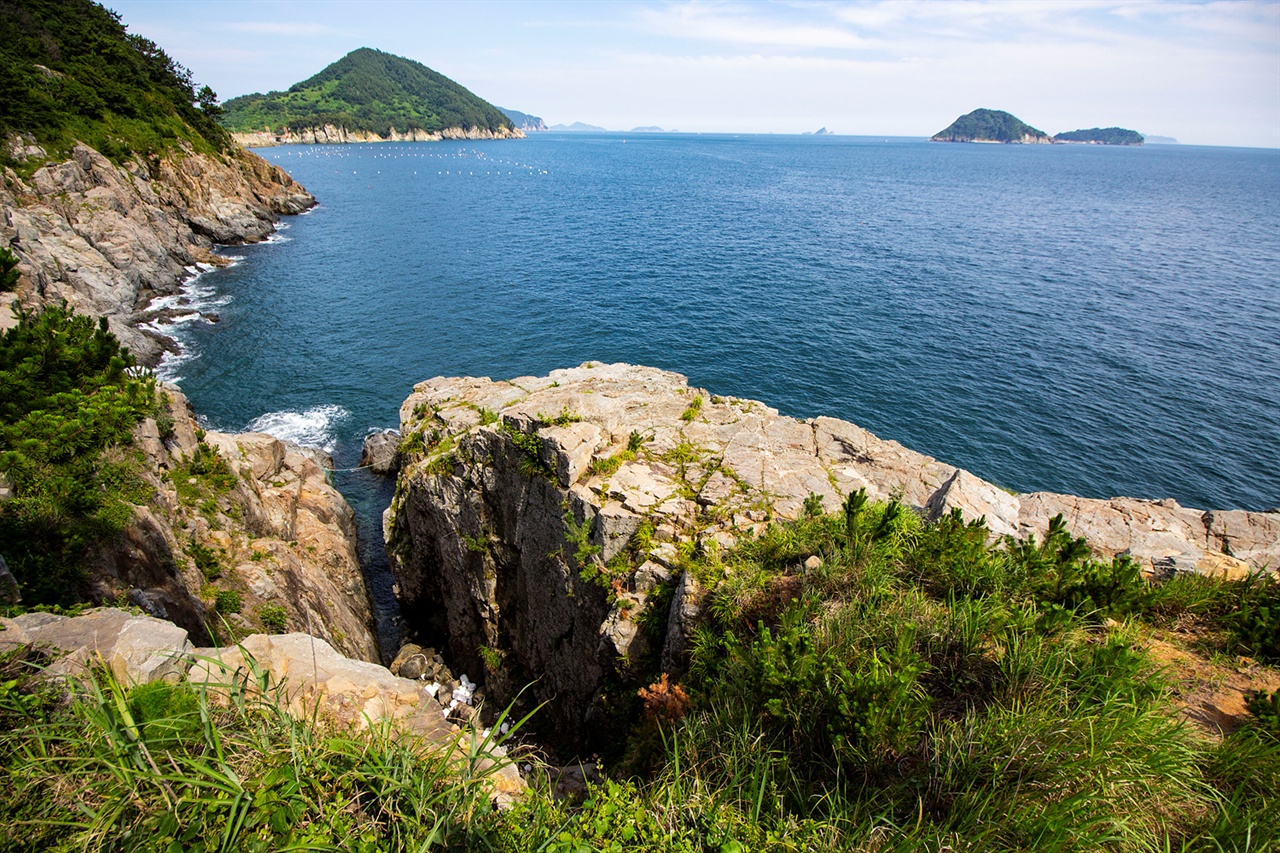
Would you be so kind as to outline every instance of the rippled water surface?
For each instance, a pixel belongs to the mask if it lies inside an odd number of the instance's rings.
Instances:
[[[217,324],[186,323],[176,329],[189,357],[168,367],[214,427],[263,429],[333,449],[340,465],[356,465],[361,439],[371,427],[396,426],[398,407],[415,382],[437,375],[475,374],[507,379],[589,361],[632,361],[677,370],[711,392],[759,399],[793,416],[837,416],[1011,488],[1108,496],[1172,497],[1190,506],[1272,508],[1280,498],[1280,152],[1213,148],[953,145],[847,138],[541,134],[516,142],[275,148],[258,152],[287,169],[319,198],[320,208],[291,220],[270,244],[230,249],[241,263],[201,277],[194,287],[222,318]],[[337,480],[361,511],[369,552],[388,487],[357,472]]]

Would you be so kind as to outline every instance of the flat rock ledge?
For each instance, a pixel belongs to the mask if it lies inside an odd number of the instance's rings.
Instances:
[[[127,687],[165,679],[172,683],[184,681],[219,693],[237,683],[254,685],[253,674],[268,673],[294,714],[305,716],[317,708],[327,720],[357,731],[389,720],[402,734],[420,737],[427,749],[444,748],[458,737],[484,737],[488,734],[458,727],[445,718],[450,710],[422,681],[398,677],[380,665],[344,657],[323,640],[306,634],[252,635],[231,647],[193,647],[185,630],[168,621],[111,608],[99,608],[74,617],[33,612],[13,618],[0,618],[0,654],[28,645],[46,651],[54,660],[43,676],[64,682],[82,680],[90,667],[101,662]],[[490,749],[496,767],[492,780],[494,797],[502,804],[509,803],[526,787],[513,762],[505,761],[502,746]]]
[[[641,366],[586,363],[580,367],[506,381],[440,377],[418,384],[401,408],[402,474],[383,525],[408,624],[446,634],[453,663],[474,672],[503,654],[501,666],[489,667],[488,696],[501,702],[532,680],[558,728],[572,733],[601,708],[600,684],[639,653],[645,636],[634,623],[651,589],[673,581],[681,542],[726,549],[772,521],[798,517],[809,494],[819,495],[826,510],[835,511],[848,493],[864,488],[872,500],[898,499],[931,520],[958,508],[966,520],[984,517],[994,537],[1043,535],[1051,518],[1062,513],[1072,534],[1085,537],[1099,557],[1128,553],[1150,573],[1193,572],[1241,575],[1280,566],[1280,513],[1184,509],[1172,500],[1094,499],[1049,493],[1011,494],[973,474],[885,440],[851,423],[831,418],[794,419],[760,402],[709,395],[678,374]],[[596,566],[626,550],[643,524],[653,543],[625,580],[608,596],[573,557],[580,543],[596,551],[586,561]],[[676,582],[663,664],[676,665],[700,594],[688,576]]]

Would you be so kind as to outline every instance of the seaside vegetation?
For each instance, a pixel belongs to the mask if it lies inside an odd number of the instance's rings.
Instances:
[[[512,122],[501,111],[450,79],[417,62],[368,48],[359,48],[307,79],[294,85],[287,91],[245,95],[227,101],[220,121],[234,132],[302,130],[329,125],[387,137],[393,128],[400,133],[413,130],[436,132],[455,127],[466,129],[474,127],[491,131],[512,127]]]
[[[1145,140],[1141,134],[1132,130],[1116,127],[1098,128],[1083,129],[1056,134],[1052,139],[1056,142],[1071,142],[1113,145],[1142,145]]]
[[[1056,521],[1041,539],[990,546],[986,527],[953,514],[929,525],[897,503],[876,504],[855,493],[840,513],[823,514],[817,500],[798,521],[777,525],[728,554],[687,552],[684,566],[709,588],[705,620],[694,637],[689,671],[677,682],[665,674],[638,694],[641,712],[607,778],[576,798],[556,799],[537,770],[528,775],[532,789],[507,811],[490,803],[482,743],[464,732],[451,751],[424,754],[410,737],[382,727],[355,734],[286,710],[277,688],[255,675],[262,689],[233,691],[230,703],[178,684],[126,689],[102,671],[76,701],[66,701],[31,678],[30,651],[0,661],[0,826],[9,828],[0,850],[276,850],[481,849],[503,851],[1004,851],[1268,851],[1280,844],[1280,694],[1254,694],[1247,724],[1221,737],[1188,722],[1176,708],[1175,674],[1162,669],[1150,650],[1157,634],[1207,658],[1246,654],[1276,664],[1280,597],[1273,579],[1236,581],[1185,575],[1153,586],[1125,559],[1098,561]],[[507,742],[511,759],[537,767],[536,747]]]
[[[207,86],[197,88],[190,72],[144,36],[128,33],[116,13],[88,0],[6,0],[0,3],[0,139],[20,132],[31,136],[55,159],[65,159],[77,141],[87,144],[119,164],[134,155],[158,156],[183,141],[200,151],[224,150],[230,143],[229,135],[216,121],[219,110],[216,94]],[[22,167],[12,162],[8,144],[0,148],[0,163]]]
[[[60,303],[35,312],[18,309],[18,324],[0,336],[0,475],[12,491],[12,498],[0,502],[0,550],[17,581],[25,605],[70,605],[82,600],[87,563],[93,549],[116,540],[131,515],[132,505],[146,500],[151,492],[141,477],[140,453],[131,447],[132,430],[143,418],[156,413],[155,380],[137,373],[135,360],[108,330],[105,318],[95,321]]]

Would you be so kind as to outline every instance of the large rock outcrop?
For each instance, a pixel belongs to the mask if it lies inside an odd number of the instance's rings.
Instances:
[[[314,199],[284,171],[239,148],[215,156],[184,148],[151,160],[136,158],[119,167],[88,146],[78,145],[68,161],[43,165],[26,178],[6,167],[0,182],[0,245],[17,253],[22,281],[17,295],[28,308],[64,299],[80,313],[107,317],[112,332],[144,363],[155,364],[163,350],[163,342],[139,329],[149,302],[157,296],[175,293],[196,263],[221,263],[211,252],[213,245],[261,241],[273,232],[278,215],[299,213],[315,204]],[[11,322],[7,309],[0,321]]]
[[[1012,495],[969,473],[830,417],[797,421],[759,402],[713,396],[689,386],[683,376],[645,367],[591,364],[498,383],[486,378],[437,378],[418,384],[401,409],[402,469],[395,498],[384,523],[406,621],[447,644],[456,664],[474,673],[488,668],[488,695],[502,703],[528,682],[558,729],[572,742],[591,716],[608,712],[609,697],[601,690],[654,640],[635,624],[652,590],[673,580],[682,547],[722,548],[778,519],[797,517],[811,493],[834,511],[848,493],[864,487],[872,500],[898,499],[932,518],[958,507],[967,519],[985,515],[994,535],[1043,535],[1050,518],[1062,512],[1072,533],[1086,537],[1101,557],[1127,552],[1153,571],[1172,570],[1246,572],[1280,565],[1280,513],[1186,510],[1172,501],[1098,500],[1046,493]],[[686,576],[675,588],[664,658],[673,666],[696,611],[697,586]]]
[[[270,627],[306,632],[324,639],[349,657],[372,661],[379,659],[371,608],[357,554],[353,511],[328,480],[314,453],[261,433],[228,434],[199,430],[187,399],[171,385],[159,390],[164,407],[160,419],[147,419],[135,430],[135,445],[142,453],[141,474],[153,495],[136,508],[120,542],[104,542],[91,564],[92,597],[102,602],[127,601],[155,616],[175,622],[205,645],[215,636],[240,636]]]

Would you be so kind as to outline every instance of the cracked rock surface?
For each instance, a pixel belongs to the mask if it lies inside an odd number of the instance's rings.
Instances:
[[[577,734],[608,702],[601,689],[612,679],[625,679],[629,661],[649,650],[636,622],[655,586],[670,583],[676,600],[662,648],[664,667],[676,667],[696,614],[697,585],[673,579],[682,546],[729,547],[740,537],[757,533],[773,520],[796,518],[812,493],[834,512],[848,493],[863,488],[872,500],[898,499],[931,519],[957,508],[967,520],[984,516],[994,536],[1043,535],[1052,516],[1062,513],[1072,535],[1086,537],[1100,558],[1127,552],[1149,571],[1251,572],[1280,565],[1280,513],[1188,510],[1171,500],[1095,499],[1047,493],[1011,494],[973,474],[834,418],[794,419],[760,402],[716,396],[690,386],[682,375],[641,366],[589,364],[544,375],[496,382],[487,378],[435,378],[417,385],[401,408],[403,469],[384,526],[407,620],[446,639],[456,666],[484,672],[483,650],[499,650],[502,664],[488,670],[488,696],[502,703],[529,682],[559,731]]]

